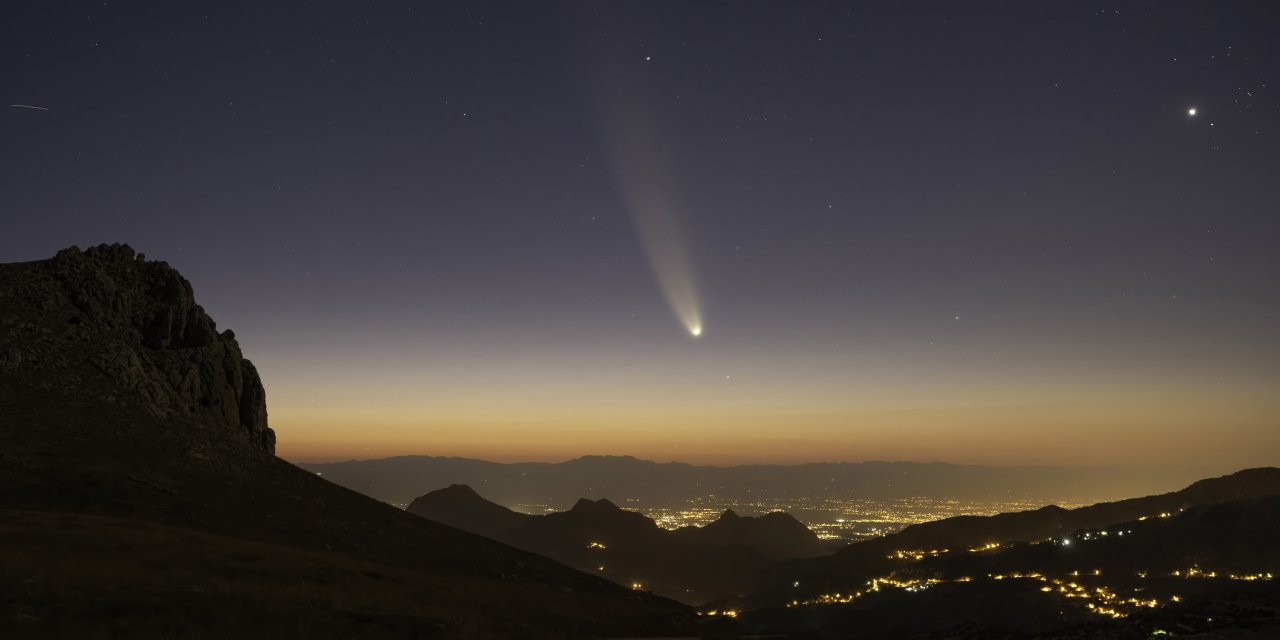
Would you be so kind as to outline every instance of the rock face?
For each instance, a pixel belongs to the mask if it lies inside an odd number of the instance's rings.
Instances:
[[[0,374],[17,379],[55,381],[66,392],[98,392],[104,386],[86,378],[86,372],[99,372],[121,388],[121,396],[140,399],[145,409],[159,419],[182,416],[225,425],[243,436],[252,446],[273,455],[276,434],[268,427],[265,394],[258,372],[243,355],[232,331],[218,332],[214,322],[195,301],[191,284],[165,262],[150,261],[126,245],[100,245],[83,251],[71,246],[50,259],[21,265],[20,273],[0,284]],[[104,400],[115,402],[109,393]]]

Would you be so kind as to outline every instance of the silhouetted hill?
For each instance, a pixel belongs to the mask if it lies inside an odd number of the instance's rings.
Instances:
[[[793,558],[807,558],[824,556],[828,553],[815,534],[789,514],[782,512],[773,512],[757,517],[741,517],[731,510],[726,510],[717,520],[703,527],[684,527],[675,532],[684,544],[712,547],[744,547],[752,549],[770,560],[781,560]]]
[[[1083,529],[1108,526],[1120,522],[1175,513],[1190,506],[1250,497],[1280,494],[1280,468],[1261,468],[1245,470],[1226,476],[1198,481],[1184,489],[1164,494],[1097,504],[1070,510],[1049,506],[1037,510],[988,516],[964,516],[910,526],[898,533],[884,538],[902,549],[972,548],[993,542],[1032,541],[1044,539]]]
[[[1105,575],[1146,573],[1165,574],[1194,567],[1226,574],[1250,574],[1272,572],[1280,567],[1280,495],[1265,495],[1189,507],[1181,513],[1168,517],[1110,524],[1107,529],[1082,529],[1052,542],[1010,545],[994,553],[970,553],[948,554],[924,559],[911,570],[897,572],[935,575],[982,575],[1026,571],[1028,566],[1042,572],[1099,571]]]
[[[760,579],[761,572],[777,559],[818,557],[827,553],[814,533],[786,513],[773,513],[758,517],[739,517],[730,510],[705,527],[687,527],[673,531],[661,529],[653,520],[637,512],[622,509],[607,499],[579,499],[570,510],[534,516],[516,513],[484,499],[469,488],[455,485],[423,495],[410,504],[409,512],[435,521],[472,526],[468,529],[629,585],[635,584],[656,593],[693,602],[743,593]]]
[[[190,284],[166,264],[147,261],[124,245],[62,251],[52,260],[0,266],[0,549],[0,585],[19,586],[0,595],[0,637],[539,637],[656,635],[688,628],[688,609],[468,533],[427,521],[325,481],[272,456],[273,434],[267,424],[265,394],[251,364],[242,357],[231,331],[220,332],[195,302]]]
[[[416,499],[409,505],[407,511],[450,526],[492,538],[498,538],[502,532],[512,529],[533,516],[518,513],[483,498],[468,486],[455,484],[443,489],[431,492]]]
[[[587,456],[559,463],[525,463],[503,464],[471,459],[422,456],[403,456],[383,459],[298,464],[339,484],[392,504],[405,505],[421,494],[424,487],[466,484],[502,504],[538,504],[566,510],[579,498],[612,498],[624,504],[632,500],[651,505],[713,495],[732,501],[754,501],[763,495],[777,498],[827,496],[874,499],[927,497],[974,500],[1099,500],[1164,490],[1184,484],[1200,475],[1183,471],[1119,468],[996,467],[906,462],[820,463],[789,465],[698,466],[681,463],[657,463],[628,456]]]

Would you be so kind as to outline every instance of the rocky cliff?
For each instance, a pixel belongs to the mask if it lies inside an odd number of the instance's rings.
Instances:
[[[140,402],[144,410],[161,420],[183,417],[226,426],[252,446],[272,455],[276,436],[268,426],[265,393],[257,371],[242,354],[232,331],[218,332],[214,322],[195,301],[191,284],[165,262],[148,260],[125,244],[95,246],[84,251],[74,247],[61,251],[52,259],[16,265],[0,281],[0,377],[14,384],[31,384],[69,395],[98,394],[107,405]]]

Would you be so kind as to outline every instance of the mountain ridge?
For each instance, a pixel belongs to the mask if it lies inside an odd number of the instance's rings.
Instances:
[[[622,584],[640,584],[654,592],[692,603],[737,592],[768,564],[783,558],[814,557],[828,553],[814,533],[788,514],[776,512],[756,517],[741,517],[729,509],[707,526],[663,530],[655,521],[638,512],[622,509],[608,499],[580,499],[567,511],[535,515],[518,513],[483,498],[471,488],[457,484],[422,495],[407,508],[407,512],[462,528],[608,577]]]
[[[461,483],[482,489],[488,497],[503,504],[537,504],[565,510],[581,497],[639,501],[658,505],[714,494],[727,500],[748,500],[764,495],[779,498],[827,494],[870,499],[901,499],[925,496],[968,500],[1017,499],[1034,501],[1120,499],[1132,495],[1167,491],[1205,476],[1187,471],[1083,467],[993,467],[932,462],[830,462],[789,465],[694,465],[682,462],[655,462],[629,456],[583,456],[560,462],[526,462],[502,463],[455,456],[407,455],[376,459],[317,463],[299,462],[299,466],[390,504],[407,505],[428,487]]]

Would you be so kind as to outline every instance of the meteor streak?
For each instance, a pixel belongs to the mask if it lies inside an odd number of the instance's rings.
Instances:
[[[698,294],[697,278],[683,225],[683,214],[685,210],[665,147],[643,113],[634,107],[629,109],[614,108],[608,127],[613,162],[622,199],[658,284],[676,318],[692,337],[698,337],[704,332],[704,321]],[[635,105],[633,101],[620,101],[615,104]]]
[[[48,108],[36,106],[20,104],[11,104],[10,106],[15,108],[19,108],[44,111],[49,111]]]

